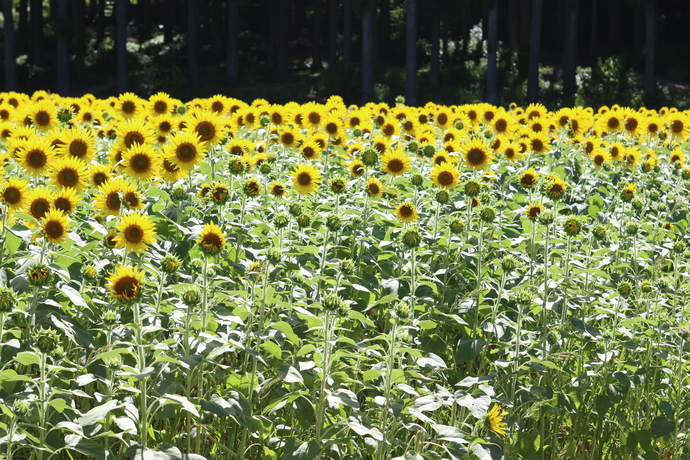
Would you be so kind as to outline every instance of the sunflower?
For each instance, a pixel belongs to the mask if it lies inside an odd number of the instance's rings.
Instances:
[[[60,188],[58,192],[53,195],[53,208],[54,208],[68,214],[75,212],[81,198],[77,192],[74,188]]]
[[[494,132],[498,135],[503,135],[508,136],[512,134],[516,128],[516,124],[514,118],[507,112],[503,109],[499,109],[499,110],[495,112],[495,116],[493,118],[489,123]]]
[[[56,154],[63,156],[71,156],[80,159],[86,163],[90,162],[96,150],[94,134],[90,130],[79,128],[72,128],[64,131],[63,142],[56,146]]]
[[[204,226],[199,237],[196,241],[200,246],[203,252],[208,255],[212,255],[218,253],[222,249],[225,244],[225,235],[220,227],[212,221],[204,225]]]
[[[69,221],[66,214],[62,211],[58,209],[52,209],[47,212],[42,220],[42,228],[44,236],[52,243],[61,243],[66,238],[69,227]]]
[[[485,168],[489,166],[493,159],[493,153],[489,148],[489,146],[485,140],[478,138],[477,138],[464,142],[460,147],[460,151],[465,161],[467,168],[475,170]]]
[[[153,144],[156,140],[156,132],[152,126],[143,119],[135,118],[128,118],[116,125],[115,130],[117,141],[114,147],[120,150],[125,150],[132,147],[135,144],[143,145],[148,144]]]
[[[187,177],[189,173],[185,170],[180,168],[169,160],[170,159],[165,158],[162,162],[159,172],[160,177],[165,181],[169,183],[174,183],[180,179]]]
[[[288,110],[284,106],[273,104],[270,108],[268,112],[269,117],[273,126],[281,126],[287,122],[290,115]]]
[[[543,133],[531,133],[528,138],[528,144],[531,151],[538,154],[546,154],[550,147],[550,140],[549,136]]]
[[[58,187],[72,188],[76,190],[83,190],[86,186],[87,168],[85,163],[81,160],[72,156],[65,156],[54,161],[50,167],[52,183]]]
[[[406,223],[410,223],[418,220],[419,214],[412,203],[408,201],[403,201],[396,209],[395,215],[401,222]]]
[[[666,123],[668,131],[673,137],[680,140],[685,141],[690,133],[690,121],[684,113],[677,112],[675,113],[669,113],[666,118]]]
[[[317,168],[309,164],[303,163],[297,165],[291,174],[292,182],[295,187],[297,192],[303,194],[310,194],[315,192],[321,180],[320,173]]]
[[[365,168],[363,163],[358,159],[356,159],[349,163],[348,168],[351,174],[356,177],[362,176],[365,172]]]
[[[598,125],[598,129],[605,132],[610,133],[616,133],[620,131],[623,127],[623,122],[622,113],[618,110],[609,110],[605,115],[601,117]]]
[[[17,158],[21,166],[28,170],[29,173],[35,176],[43,175],[46,171],[55,155],[55,148],[49,144],[46,138],[40,138],[35,136],[25,142],[16,152]]]
[[[633,168],[637,166],[641,161],[642,156],[640,151],[635,147],[630,146],[625,148],[623,152],[622,158],[624,166],[629,168]]]
[[[28,181],[15,177],[11,177],[2,189],[1,197],[11,210],[15,211],[23,208],[27,203],[27,198],[29,190],[29,186]]]
[[[458,179],[460,174],[458,170],[449,162],[445,162],[440,165],[435,165],[430,172],[430,176],[434,185],[441,188],[447,189],[455,187],[458,183]]]
[[[155,116],[167,115],[172,113],[173,108],[172,99],[167,93],[159,92],[149,97],[148,102],[148,108],[150,115]]]
[[[545,116],[549,112],[544,105],[539,103],[533,103],[528,105],[525,111],[528,120],[531,120],[535,118],[540,118]]]
[[[91,184],[96,187],[100,187],[111,179],[112,174],[110,168],[104,165],[96,163],[97,164],[91,164],[89,168],[87,173]]]
[[[451,113],[449,109],[445,107],[439,106],[434,114],[434,122],[439,128],[444,129],[448,126],[451,119]]]
[[[114,107],[123,118],[136,118],[141,113],[145,106],[146,101],[140,98],[135,93],[127,92],[120,95],[115,102]]]
[[[321,128],[327,135],[329,139],[339,139],[345,137],[345,132],[343,124],[339,117],[333,114],[329,114],[322,118]]]
[[[505,436],[507,426],[504,420],[506,413],[501,408],[498,404],[494,404],[490,410],[487,415],[487,423],[490,430],[495,434],[500,437]]]
[[[249,178],[245,183],[244,187],[244,191],[246,195],[251,197],[259,195],[261,192],[261,184],[257,178]]]
[[[232,139],[226,146],[229,154],[239,157],[243,156],[254,150],[254,144],[251,140],[247,139]]]
[[[134,144],[132,147],[123,152],[123,164],[125,168],[125,173],[131,177],[138,180],[149,180],[155,177],[161,165],[162,161],[158,151],[154,149],[152,145],[148,144]]]
[[[545,194],[551,198],[555,200],[562,198],[565,193],[567,187],[564,180],[558,176],[552,175],[548,175],[543,185],[543,189]]]
[[[644,133],[649,137],[654,137],[658,136],[662,128],[662,124],[658,116],[654,115],[646,117],[642,122],[642,128]]]
[[[45,186],[39,186],[29,190],[26,200],[28,213],[37,220],[42,219],[51,208],[51,204],[53,200],[52,194],[49,188]]]
[[[535,172],[535,170],[532,166],[522,173],[518,179],[518,184],[522,187],[527,189],[532,188],[535,184],[539,176],[539,174]]]
[[[629,109],[624,109],[623,122],[623,128],[624,132],[633,137],[638,137],[641,131],[642,125],[640,114],[638,112],[628,108]]]
[[[112,271],[106,279],[108,289],[112,297],[123,302],[130,302],[137,299],[141,293],[144,271],[134,267],[129,267],[122,265],[118,265],[113,272]]]
[[[118,233],[115,239],[117,247],[125,247],[127,252],[132,251],[138,254],[142,250],[147,250],[147,246],[155,242],[156,238],[155,225],[149,216],[135,211],[134,213],[123,215],[116,226]]]
[[[29,112],[29,116],[32,123],[36,130],[43,132],[51,131],[58,124],[57,114],[57,110],[53,102],[46,100],[41,100],[30,107]]]
[[[369,196],[373,197],[377,197],[383,195],[383,185],[380,180],[374,177],[370,177],[366,184],[366,191]]]
[[[316,129],[320,127],[325,113],[323,107],[313,102],[311,102],[302,106],[302,119],[303,123],[307,128]]]
[[[192,170],[201,163],[205,156],[208,144],[201,141],[199,135],[194,132],[183,132],[172,135],[164,150],[164,155],[166,160],[173,165],[188,172]]]
[[[605,164],[609,162],[611,158],[609,153],[606,149],[602,148],[596,148],[591,155],[592,160],[596,168],[598,169],[602,168]]]
[[[621,193],[621,199],[625,202],[631,202],[634,197],[636,193],[637,189],[637,184],[635,183],[628,183],[622,188]]]
[[[386,153],[381,156],[381,161],[383,169],[386,173],[395,176],[403,175],[410,168],[411,160],[405,151],[397,147],[396,149]]]
[[[544,208],[541,202],[537,202],[535,203],[530,203],[527,207],[525,213],[528,217],[528,218],[535,221],[544,210]]]
[[[390,139],[398,135],[399,129],[396,123],[390,120],[386,120],[379,128],[381,133],[385,138]]]
[[[679,149],[681,148],[675,147],[670,153],[669,158],[671,163],[676,164],[680,166],[684,165],[684,161],[685,157],[684,153]]]
[[[301,144],[300,148],[300,152],[305,159],[310,160],[317,159],[322,152],[321,146],[312,140],[308,140]]]
[[[505,158],[510,161],[513,162],[517,161],[522,155],[520,151],[520,147],[517,143],[513,142],[509,142],[508,144],[503,147],[502,151]]]
[[[302,137],[297,130],[286,126],[279,134],[278,138],[280,143],[287,148],[296,147],[301,143]]]
[[[217,144],[225,135],[225,129],[223,121],[216,113],[208,111],[197,111],[186,118],[187,124],[185,131],[198,133],[201,142],[206,142],[212,145]]]
[[[272,195],[273,195],[280,198],[284,197],[286,194],[286,189],[284,184],[280,182],[273,180],[269,185],[269,189]]]

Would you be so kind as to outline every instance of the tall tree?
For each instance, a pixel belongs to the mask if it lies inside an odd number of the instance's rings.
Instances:
[[[565,37],[563,59],[563,93],[564,97],[569,98],[575,94],[576,88],[576,67],[577,45],[577,32],[578,12],[579,4],[578,0],[567,0],[565,14]]]
[[[41,0],[30,0],[30,36],[32,63],[37,66],[41,66],[43,63],[43,5]]]
[[[188,68],[188,74],[189,84],[192,89],[196,89],[200,86],[199,65],[199,12],[197,0],[187,0],[187,36]]]
[[[64,96],[68,96],[70,91],[69,66],[69,42],[68,31],[70,22],[69,19],[69,13],[68,0],[57,0],[56,29],[56,59],[57,81],[57,89],[58,93]]]
[[[440,0],[432,0],[431,11],[431,35],[430,70],[429,74],[430,78],[430,87],[434,89],[440,85],[440,48],[441,34],[440,30],[441,26],[441,16],[440,11],[441,9]]]
[[[644,88],[646,96],[649,97],[654,95],[656,83],[655,76],[655,58],[656,36],[656,26],[658,6],[658,0],[647,0],[645,15],[646,43],[645,44],[645,71]]]
[[[406,85],[405,96],[407,104],[413,106],[417,105],[417,52],[416,48],[417,38],[417,0],[407,0],[406,31]]]
[[[488,12],[487,30],[488,34],[487,41],[488,48],[487,59],[487,101],[491,104],[497,105],[499,101],[498,95],[497,74],[497,12],[498,8],[496,0],[490,0]]]
[[[12,0],[2,0],[2,11],[4,19],[4,31],[5,75],[5,91],[15,91],[18,89],[17,80],[16,52],[15,45],[15,36],[14,19],[12,5]]]
[[[374,31],[375,9],[375,0],[364,0],[362,20],[362,105],[373,100],[373,77],[374,55]]]
[[[18,12],[19,16],[18,26],[16,32],[16,39],[15,43],[17,54],[23,54],[28,52],[29,38],[29,15],[28,8],[29,4],[28,0],[19,0],[19,8]]]
[[[343,62],[346,67],[350,65],[352,61],[352,0],[343,0],[343,24],[342,47],[342,52]]]
[[[329,70],[333,70],[335,68],[337,60],[337,40],[338,32],[337,28],[338,10],[337,0],[327,0],[328,28],[328,64]]]
[[[227,5],[227,45],[226,68],[226,80],[229,85],[236,85],[239,81],[240,72],[239,57],[239,0],[228,0]]]
[[[77,81],[82,81],[84,76],[85,54],[85,33],[86,5],[85,0],[72,0],[72,26],[74,34],[73,38],[74,60],[74,66],[75,76]]]
[[[539,94],[539,84],[540,80],[539,69],[540,58],[541,40],[542,0],[532,0],[532,8],[531,29],[528,75],[527,102],[535,102]]]
[[[116,0],[115,8],[116,24],[116,47],[117,75],[117,84],[118,92],[122,93],[129,90],[129,83],[127,63],[127,17],[129,0]]]

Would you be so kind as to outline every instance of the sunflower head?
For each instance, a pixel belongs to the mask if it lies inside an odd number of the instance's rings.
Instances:
[[[525,212],[529,219],[534,220],[536,220],[539,216],[544,210],[544,208],[540,201],[536,203],[529,204]]]
[[[115,241],[118,247],[125,247],[126,251],[132,251],[138,254],[142,250],[147,250],[149,245],[155,243],[156,239],[155,225],[148,215],[138,212],[123,215],[116,227],[118,231]]]
[[[435,186],[445,189],[449,189],[454,187],[458,184],[459,172],[451,162],[446,162],[434,166],[431,171],[430,176]]]
[[[489,166],[493,159],[493,153],[485,139],[475,138],[464,143],[461,147],[461,152],[466,164],[466,168],[475,170],[479,169],[483,169]]]
[[[293,185],[298,193],[305,194],[310,194],[316,191],[321,180],[321,175],[317,168],[309,164],[302,163],[297,166],[296,167],[291,174]]]
[[[563,179],[557,176],[548,176],[544,182],[542,187],[545,194],[552,199],[557,200],[562,198],[565,194],[567,187]]]
[[[494,404],[488,413],[486,419],[488,427],[494,434],[500,437],[505,436],[506,432],[507,425],[504,419],[506,414],[498,404]]]
[[[144,279],[144,271],[134,267],[119,265],[111,272],[107,278],[107,285],[110,295],[114,298],[122,302],[129,303],[137,300],[141,296],[143,277]]]
[[[213,255],[219,252],[225,246],[225,235],[221,228],[212,221],[206,224],[205,224],[198,239],[196,240],[203,252],[208,255]]]
[[[67,235],[67,232],[69,228],[69,221],[66,215],[62,210],[56,209],[52,209],[47,212],[42,220],[42,230],[44,237],[53,243],[59,243],[63,242]]]
[[[419,213],[411,202],[407,201],[403,201],[396,209],[395,215],[401,222],[406,223],[410,223],[415,221],[419,218]]]

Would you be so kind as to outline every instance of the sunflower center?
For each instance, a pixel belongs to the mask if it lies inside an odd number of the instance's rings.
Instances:
[[[516,153],[514,149],[510,148],[507,148],[504,153],[504,154],[507,159],[511,159],[515,157]]]
[[[619,150],[617,146],[616,148],[615,146],[611,148],[610,153],[610,154],[612,158],[617,158],[619,154]]]
[[[0,119],[4,120],[4,121],[8,120],[10,116],[10,112],[8,110],[4,109],[0,110]]]
[[[17,188],[13,187],[7,187],[3,193],[3,198],[5,202],[11,205],[18,203],[21,199],[21,192]]]
[[[311,175],[308,173],[303,172],[298,175],[297,179],[299,184],[303,186],[307,186],[311,184],[312,180]]]
[[[597,155],[594,157],[594,161],[595,165],[600,166],[604,163],[604,156],[602,155]]]
[[[106,182],[107,182],[108,178],[108,177],[105,173],[101,172],[98,172],[93,175],[93,183],[97,186],[95,187],[99,187]]]
[[[124,137],[124,141],[125,145],[129,148],[135,143],[142,144],[144,143],[144,139],[143,135],[137,132],[129,132],[131,133],[127,133]]]
[[[209,233],[203,236],[202,245],[210,248],[217,249],[221,247],[222,243],[221,239],[219,235],[214,233]]]
[[[34,118],[34,121],[37,125],[42,126],[46,126],[50,124],[50,116],[47,112],[41,111],[36,114]]]
[[[437,123],[441,125],[445,125],[448,121],[448,115],[444,113],[440,113],[437,117]]]
[[[151,161],[147,155],[139,154],[133,156],[131,160],[131,166],[135,171],[140,173],[149,171],[151,166]]]
[[[131,300],[136,298],[138,293],[140,284],[138,279],[134,277],[130,276],[123,276],[122,278],[118,279],[113,288],[116,297],[122,300]]]
[[[326,124],[326,131],[331,135],[336,134],[338,130],[338,125],[335,123],[331,123],[333,122]]]
[[[392,173],[397,173],[402,171],[404,167],[404,163],[400,160],[398,159],[394,159],[388,162],[388,168]]]
[[[320,120],[320,114],[319,114],[316,112],[312,112],[308,114],[308,121],[313,124],[318,124]]]
[[[139,199],[136,193],[134,192],[127,192],[125,195],[125,200],[130,208],[137,208],[139,205]]]
[[[392,136],[394,134],[395,130],[394,126],[391,124],[387,124],[383,127],[383,131],[384,135],[388,136]]]
[[[495,124],[495,129],[499,132],[503,132],[507,130],[508,125],[507,121],[503,119],[499,119]]]
[[[66,213],[70,213],[72,210],[72,205],[71,201],[67,198],[63,197],[59,197],[55,199],[54,204],[55,208],[60,210]]]
[[[163,162],[163,166],[166,171],[170,173],[174,173],[180,170],[179,169],[179,168],[166,159]]]
[[[171,123],[167,121],[164,121],[160,123],[158,127],[160,131],[166,133],[170,131],[171,131],[172,127]]]
[[[522,177],[520,181],[522,186],[528,187],[532,186],[534,183],[534,176],[527,174],[523,176]]]
[[[222,112],[224,108],[223,103],[219,101],[214,101],[211,105],[211,110],[214,112]]]
[[[274,113],[272,114],[271,115],[271,122],[275,125],[281,125],[283,121],[283,118],[281,114],[279,113]]]
[[[563,189],[561,185],[557,183],[556,183],[552,185],[550,189],[550,194],[555,195],[559,195],[562,193]]]
[[[126,240],[130,243],[138,243],[142,241],[144,234],[142,228],[136,225],[129,225],[123,232]]]
[[[72,187],[76,186],[79,181],[79,176],[77,172],[73,169],[64,169],[58,173],[57,179],[60,185],[66,187]]]
[[[486,160],[486,153],[482,149],[472,148],[467,154],[467,160],[471,165],[476,166],[483,165]]]
[[[402,205],[400,208],[399,212],[402,217],[407,218],[412,216],[414,212],[412,206],[408,205]]]
[[[215,128],[212,123],[206,122],[201,122],[197,127],[197,132],[200,136],[200,140],[205,142],[210,140],[214,137],[215,133]]]
[[[26,157],[27,159],[27,163],[31,166],[35,168],[39,168],[44,166],[47,161],[47,157],[45,153],[41,150],[33,150],[28,153]]]
[[[302,152],[304,157],[307,158],[313,158],[315,155],[315,150],[311,147],[305,147]]]
[[[69,151],[70,155],[80,158],[84,156],[87,152],[87,147],[86,143],[82,140],[75,140],[70,143],[69,147]]]
[[[294,141],[294,136],[290,133],[283,133],[282,138],[281,138],[283,143],[286,145],[291,145]]]
[[[617,118],[613,117],[615,118],[610,118],[607,123],[607,126],[611,129],[616,129],[619,127],[620,123],[620,122]]]
[[[537,206],[534,206],[529,208],[528,213],[529,217],[533,219],[537,218],[541,212],[541,208]]]
[[[277,185],[273,187],[272,192],[275,196],[282,196],[284,193],[284,187],[280,185]]]
[[[677,134],[682,132],[684,128],[684,124],[679,120],[674,120],[671,124],[671,128],[673,132]]]
[[[637,129],[638,125],[638,121],[635,119],[628,119],[625,124],[625,129],[629,131],[633,131]]]
[[[51,221],[46,222],[44,226],[44,230],[47,236],[54,239],[62,237],[64,233],[64,229],[63,225],[59,222],[54,220],[49,220]]]
[[[49,210],[50,206],[49,202],[46,199],[40,198],[33,201],[30,207],[31,214],[34,218],[39,219],[43,218]]]
[[[373,195],[378,195],[380,189],[377,183],[370,183],[368,186],[369,192]]]
[[[363,174],[364,172],[364,167],[361,165],[355,165],[352,170],[352,171],[355,176],[359,176]]]
[[[155,112],[159,114],[163,114],[167,112],[167,107],[168,109],[167,103],[163,101],[156,101],[153,107]]]
[[[196,150],[193,145],[187,144],[183,144],[178,147],[176,154],[177,153],[178,160],[179,159],[186,162],[193,160],[196,156]]]
[[[441,185],[446,186],[450,185],[452,184],[454,180],[454,176],[451,172],[447,171],[442,171],[438,176],[438,181]]]
[[[135,112],[136,110],[136,106],[134,102],[130,101],[127,101],[123,103],[121,107],[122,111],[123,112],[127,114],[131,114]]]
[[[534,151],[539,152],[544,149],[544,145],[541,140],[537,139],[533,139],[531,142],[532,148]]]

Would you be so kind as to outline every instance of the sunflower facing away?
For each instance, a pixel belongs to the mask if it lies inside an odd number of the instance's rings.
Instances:
[[[130,267],[119,265],[111,272],[107,278],[107,287],[112,297],[124,302],[129,302],[138,298],[141,293],[141,287],[144,275],[144,270],[140,271],[135,267]]]
[[[225,235],[221,228],[212,221],[204,225],[199,238],[196,240],[199,244],[203,252],[209,255],[217,254],[222,249],[225,244]]]
[[[305,194],[305,195],[313,193],[316,191],[321,181],[321,175],[317,168],[308,164],[302,163],[295,168],[291,174],[293,185],[298,193]]]
[[[43,234],[51,243],[61,243],[66,238],[69,227],[69,221],[66,215],[63,211],[56,209],[52,209],[47,212],[42,220],[42,226]]]
[[[118,247],[125,247],[126,251],[132,251],[138,254],[142,250],[147,250],[147,245],[154,243],[156,239],[155,225],[148,215],[143,214],[139,212],[123,215],[116,227],[118,231],[115,241]]]

